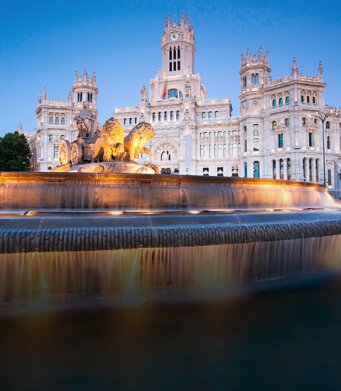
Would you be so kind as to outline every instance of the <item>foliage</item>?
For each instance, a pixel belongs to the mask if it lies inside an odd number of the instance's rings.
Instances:
[[[30,168],[30,149],[25,136],[16,132],[12,133],[8,133],[3,137],[0,138],[0,171],[28,171]]]

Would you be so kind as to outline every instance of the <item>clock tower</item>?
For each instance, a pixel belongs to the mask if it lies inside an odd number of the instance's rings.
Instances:
[[[162,68],[164,73],[170,76],[189,74],[194,74],[194,68],[195,46],[194,30],[187,16],[182,15],[179,23],[173,22],[172,24],[169,16],[166,17],[166,22],[164,31],[162,37]]]

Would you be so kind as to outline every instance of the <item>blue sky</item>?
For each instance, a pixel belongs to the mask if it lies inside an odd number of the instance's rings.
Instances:
[[[96,0],[70,1],[19,1],[3,2],[1,11],[0,36],[0,94],[1,120],[0,135],[15,130],[20,120],[26,130],[34,130],[36,125],[35,116],[38,95],[46,84],[49,99],[65,99],[73,81],[74,71],[86,69],[90,72],[96,71],[100,93],[98,98],[99,118],[101,123],[111,115],[115,106],[134,105],[138,103],[140,86],[148,84],[150,79],[161,65],[160,41],[166,13],[170,13],[174,20],[181,11],[188,12],[196,31],[196,72],[200,73],[209,98],[223,98],[229,95],[234,106],[234,115],[238,114],[239,75],[240,53],[248,48],[254,51],[260,46],[269,51],[273,78],[278,78],[290,72],[292,57],[296,56],[300,72],[316,75],[319,60],[323,60],[325,77],[328,84],[326,91],[326,100],[329,104],[341,106],[341,52],[340,48],[341,30],[341,2],[332,0],[328,2],[315,0],[257,1],[246,0],[212,1],[193,0],[143,1],[139,0],[121,1]]]

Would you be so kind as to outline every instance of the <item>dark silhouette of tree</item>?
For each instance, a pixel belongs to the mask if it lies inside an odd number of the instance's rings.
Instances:
[[[3,137],[0,138],[0,171],[30,171],[30,149],[25,136],[16,132],[12,133],[8,133]]]

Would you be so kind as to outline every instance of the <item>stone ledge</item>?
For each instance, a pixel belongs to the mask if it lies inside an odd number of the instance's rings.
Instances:
[[[341,219],[332,219],[327,221],[289,222],[233,225],[221,224],[209,224],[166,226],[118,227],[70,227],[35,229],[22,228],[12,229],[0,228],[0,253],[45,252],[52,252],[119,249],[141,248],[176,247],[200,246],[273,241],[337,235],[341,235]]]

